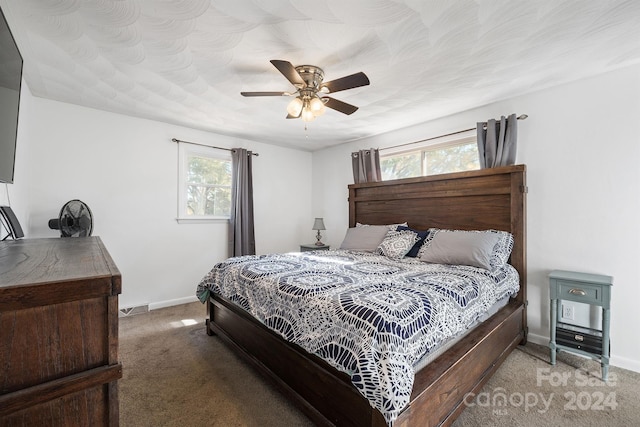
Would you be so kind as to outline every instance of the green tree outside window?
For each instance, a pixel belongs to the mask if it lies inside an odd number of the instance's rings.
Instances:
[[[186,203],[187,216],[211,216],[228,217],[230,213],[231,195],[231,161],[227,160],[195,155],[189,155],[187,160]]]
[[[480,168],[476,141],[457,144],[436,145],[408,152],[381,156],[381,171],[383,180],[390,180],[472,170],[476,170]]]

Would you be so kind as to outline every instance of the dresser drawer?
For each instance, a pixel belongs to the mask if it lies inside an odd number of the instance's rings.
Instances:
[[[567,300],[591,304],[601,305],[603,300],[602,285],[595,285],[559,280],[557,283],[558,299]]]

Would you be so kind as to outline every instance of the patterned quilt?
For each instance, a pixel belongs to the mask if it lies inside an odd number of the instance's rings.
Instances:
[[[430,264],[407,258],[398,261],[376,254],[338,250],[241,257],[231,258],[214,266],[198,285],[197,294],[201,301],[206,301],[210,292],[220,294],[250,313],[257,319],[289,341],[322,358],[337,369],[349,374],[354,385],[385,418],[390,425],[409,401],[414,379],[414,364],[441,343],[465,330],[492,305],[504,296],[516,294],[519,288],[518,274],[510,264],[494,272],[474,267]]]

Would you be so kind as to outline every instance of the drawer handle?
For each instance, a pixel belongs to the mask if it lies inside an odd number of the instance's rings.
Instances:
[[[583,290],[578,288],[573,288],[568,291],[569,293],[574,295],[585,296],[586,294],[587,293]]]

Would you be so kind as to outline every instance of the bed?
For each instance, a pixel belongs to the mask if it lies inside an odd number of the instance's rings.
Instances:
[[[512,166],[428,177],[349,185],[349,225],[353,228],[357,224],[391,224],[405,222],[412,228],[424,230],[432,228],[456,230],[500,230],[509,232],[513,237],[513,247],[509,261],[520,284],[507,303],[427,364],[416,371],[408,395],[408,402],[393,414],[393,426],[427,426],[451,424],[464,408],[465,395],[480,389],[516,345],[526,342],[526,276],[525,165]],[[304,350],[302,346],[288,342],[261,321],[257,320],[221,292],[212,292],[207,301],[207,333],[218,335],[270,379],[318,425],[373,426],[388,426],[389,414],[373,407],[353,383],[352,377],[321,358]]]

